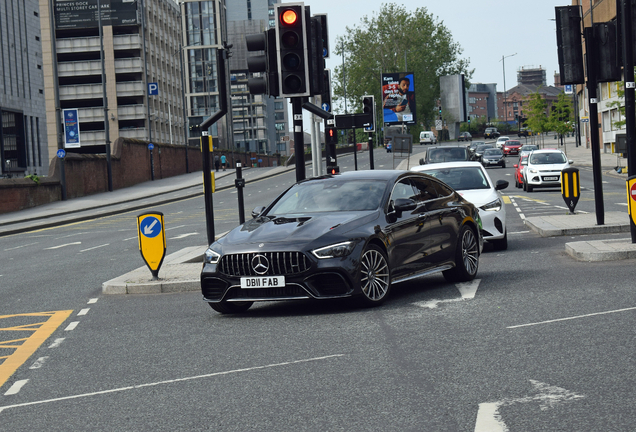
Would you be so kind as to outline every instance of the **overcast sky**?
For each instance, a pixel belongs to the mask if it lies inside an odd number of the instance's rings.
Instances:
[[[370,18],[377,15],[383,3],[394,3],[412,11],[419,7],[423,7],[450,30],[454,41],[459,43],[463,50],[462,57],[470,60],[470,68],[474,70],[472,83],[497,83],[497,91],[504,91],[502,56],[516,55],[505,58],[506,90],[516,86],[517,71],[523,67],[530,68],[541,67],[546,70],[547,85],[554,85],[554,74],[558,69],[555,27],[555,6],[563,6],[572,5],[570,0],[534,0],[530,1],[506,0],[487,0],[397,1],[392,2],[377,0],[304,0],[305,5],[310,5],[312,14],[327,13],[330,37],[330,46],[334,45],[337,36],[346,34],[346,27],[360,26],[361,18],[366,15]],[[342,58],[333,55],[327,61],[327,68],[333,68],[342,64]]]

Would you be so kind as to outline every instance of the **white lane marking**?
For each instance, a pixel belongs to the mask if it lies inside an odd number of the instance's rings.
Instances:
[[[182,225],[174,227],[164,229],[164,231],[169,231],[171,230],[185,227],[187,225]]]
[[[137,240],[138,240],[138,235],[134,236],[136,237],[127,238],[122,241]]]
[[[628,206],[628,203],[616,203],[616,205],[627,206]],[[10,249],[6,249],[4,250],[8,250]]]
[[[20,380],[15,382],[4,394],[6,396],[17,394],[21,389],[21,388],[30,380],[26,379],[24,380]]]
[[[81,398],[100,395],[126,391],[162,385],[201,379],[252,371],[292,365],[336,358],[345,356],[345,354],[330,355],[306,359],[284,362],[273,364],[231,370],[175,379],[143,384],[129,386],[95,392],[43,400],[11,405],[0,406],[0,413],[4,410],[8,409],[35,405],[39,405],[48,403]]]
[[[71,322],[65,329],[65,331],[71,331],[75,329],[79,323],[79,321],[73,321],[75,322]]]
[[[636,310],[636,307],[627,308],[595,313],[581,315],[544,321],[540,322],[531,323],[511,326],[505,328],[512,329],[538,325],[551,323],[563,321],[583,318],[600,315],[615,313]]]
[[[58,338],[47,348],[51,349],[52,348],[56,348],[60,346],[61,344],[65,339],[66,338]]]
[[[42,367],[47,359],[50,357],[48,356],[43,356],[45,357],[41,357],[34,362],[29,368],[30,369],[38,369]]]
[[[193,233],[187,233],[179,235],[178,235],[174,237],[168,238],[171,239],[180,239],[185,238],[190,236],[199,235],[198,231]]]
[[[515,208],[518,213],[521,213],[523,211],[518,207]]]
[[[91,308],[83,308],[85,309],[81,309],[78,313],[77,316],[82,316],[87,314],[90,309]]]
[[[100,248],[105,247],[110,245],[108,244],[105,244],[97,246],[82,250],[80,250],[80,252],[84,252]]]
[[[553,206],[559,209],[562,209],[569,210],[567,207],[561,206]]]
[[[93,304],[97,302],[98,300],[98,298],[93,298],[89,300],[87,304]]]
[[[582,398],[586,396],[576,394],[566,389],[544,383],[534,380],[529,380],[535,389],[533,390],[539,393],[534,396],[529,396],[511,399],[504,399],[496,402],[480,403],[478,412],[474,432],[508,432],[509,430],[505,424],[499,412],[500,407],[512,405],[516,403],[524,403],[539,402],[540,410],[544,411],[554,407],[560,403]]]
[[[70,243],[56,246],[53,247],[45,248],[47,250],[59,249],[60,248],[73,245],[78,245],[82,243],[80,242],[72,242],[74,243]]]
[[[523,234],[531,232],[529,230],[527,231],[511,232],[507,233],[510,235]]]
[[[36,243],[32,243],[24,245],[14,247],[10,248],[4,249],[4,251],[9,251],[26,247],[38,244],[40,242],[34,242]]]

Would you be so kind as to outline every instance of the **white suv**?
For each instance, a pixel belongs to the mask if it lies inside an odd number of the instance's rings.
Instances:
[[[573,164],[573,160],[568,160],[566,156],[562,151],[553,149],[531,151],[529,155],[528,160],[528,164],[524,169],[524,178],[523,187],[524,191],[531,192],[537,187],[560,187],[561,183],[561,171]]]

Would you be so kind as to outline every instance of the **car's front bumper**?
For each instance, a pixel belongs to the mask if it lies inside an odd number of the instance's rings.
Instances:
[[[561,187],[561,171],[540,171],[533,173],[528,171],[526,174],[526,178],[527,184],[536,187]]]
[[[482,221],[482,233],[483,237],[485,241],[501,239],[504,237],[506,230],[505,220],[506,220],[505,204],[502,204],[502,208],[498,211],[487,211],[480,209],[479,210],[480,217]]]

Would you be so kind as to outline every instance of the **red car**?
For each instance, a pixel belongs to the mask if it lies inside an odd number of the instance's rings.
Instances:
[[[503,151],[504,155],[508,156],[509,155],[517,155],[519,154],[519,150],[521,146],[521,142],[517,140],[509,140],[504,143],[503,147]]]
[[[515,187],[519,188],[523,188],[523,178],[524,180],[523,171],[527,165],[528,161],[528,154],[526,154],[521,156],[518,164],[514,164],[515,172],[514,177],[515,175]]]

